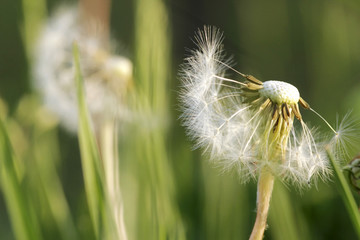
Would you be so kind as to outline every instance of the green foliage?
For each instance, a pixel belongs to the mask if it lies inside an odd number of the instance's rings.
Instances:
[[[226,34],[225,45],[228,52],[234,54],[235,68],[264,80],[273,79],[284,80],[296,86],[310,105],[331,122],[335,122],[335,115],[353,109],[354,116],[360,115],[359,82],[360,44],[360,4],[356,1],[296,1],[289,0],[259,1],[208,1],[202,5],[193,1],[138,0],[134,1],[113,1],[111,27],[120,42],[128,48],[129,55],[134,57],[134,88],[136,93],[128,103],[135,109],[129,125],[120,126],[118,150],[119,154],[121,194],[124,200],[124,217],[129,239],[247,239],[255,219],[256,197],[256,183],[241,185],[234,173],[221,173],[205,160],[200,151],[193,151],[178,120],[177,87],[179,83],[177,77],[178,66],[186,56],[184,49],[193,47],[190,39],[196,29],[206,24],[218,26]],[[107,197],[101,156],[84,99],[84,85],[81,70],[82,60],[74,46],[75,76],[79,114],[79,136],[72,136],[61,128],[53,114],[49,113],[36,98],[38,94],[31,89],[31,77],[35,39],[47,8],[50,16],[61,0],[7,1],[0,2],[0,78],[0,94],[10,108],[7,114],[0,105],[0,239],[110,239],[111,222],[106,205]],[[336,192],[334,183],[318,184],[316,188],[298,193],[290,186],[285,187],[276,182],[270,210],[269,227],[265,234],[266,239],[354,239],[360,235],[360,220],[357,203],[358,197],[350,191],[338,165],[333,164],[340,194]],[[322,130],[328,128],[310,112],[302,111],[303,119]]]
[[[353,195],[352,194],[349,184],[346,180],[346,179],[342,171],[335,159],[333,155],[329,150],[328,153],[330,160],[335,172],[335,177],[336,175],[338,189],[341,196],[343,200],[349,215],[352,221],[354,227],[359,238],[360,238],[360,216],[359,209]]]
[[[105,197],[102,172],[100,164],[100,156],[97,149],[95,137],[90,126],[89,114],[87,108],[85,100],[83,80],[80,68],[78,45],[74,43],[73,51],[75,67],[75,78],[77,89],[77,95],[79,115],[79,124],[78,133],[84,179],[88,203],[97,239],[101,239],[103,237],[106,219]]]
[[[29,196],[24,194],[24,189],[27,184],[22,182],[17,173],[16,167],[17,168],[15,159],[5,123],[6,119],[5,116],[1,116],[0,119],[0,171],[1,186],[6,202],[11,219],[14,232],[17,238],[27,240],[38,239],[42,239],[39,229],[39,224],[30,200]]]

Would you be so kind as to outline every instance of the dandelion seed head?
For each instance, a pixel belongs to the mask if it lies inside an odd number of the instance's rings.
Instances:
[[[74,77],[72,46],[74,41],[78,42],[81,68],[84,81],[85,97],[94,127],[108,117],[120,119],[122,114],[127,111],[125,102],[125,96],[132,79],[132,64],[130,60],[122,56],[113,54],[114,47],[110,38],[110,41],[102,35],[101,28],[97,27],[94,31],[89,31],[89,27],[84,25],[80,18],[78,9],[75,7],[60,7],[46,23],[38,42],[35,56],[34,77],[34,86],[42,96],[46,106],[58,116],[62,125],[71,132],[76,132],[78,121],[76,89]],[[97,24],[88,23],[89,25],[98,26]]]
[[[259,90],[260,95],[270,99],[274,102],[278,104],[281,104],[286,103],[291,104],[298,103],[300,98],[300,95],[298,89],[292,85],[288,83],[280,81],[276,81],[273,80],[269,81],[265,81],[263,84],[263,88]]]
[[[223,36],[217,28],[205,27],[203,31],[198,32],[194,40],[198,48],[190,52],[191,56],[187,58],[181,68],[180,77],[182,81],[181,100],[183,113],[181,117],[189,135],[195,142],[195,147],[204,149],[211,161],[219,165],[226,171],[236,169],[243,181],[258,176],[261,169],[267,169],[284,181],[289,182],[301,187],[308,186],[310,182],[315,182],[319,179],[327,179],[330,174],[330,168],[325,150],[325,146],[328,141],[324,140],[324,135],[313,128],[309,128],[302,118],[299,107],[312,110],[309,105],[300,96],[298,89],[289,83],[273,80],[263,82],[250,75],[243,74],[232,68],[230,62],[225,56],[222,43]],[[227,78],[229,69],[238,74],[244,81]]]

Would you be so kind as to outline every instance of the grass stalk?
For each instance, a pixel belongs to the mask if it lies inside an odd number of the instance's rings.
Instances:
[[[354,198],[351,192],[351,190],[341,169],[336,162],[334,157],[330,150],[328,149],[327,148],[327,153],[329,157],[331,163],[334,170],[337,181],[338,190],[341,197],[345,205],[353,225],[357,235],[360,239],[360,215],[358,207]]]
[[[101,127],[99,141],[104,169],[106,191],[110,216],[112,220],[114,229],[114,234],[116,237],[116,239],[123,240],[128,240],[124,219],[124,211],[123,202],[121,194],[120,181],[120,175],[119,156],[117,148],[117,130],[116,123],[115,119],[108,119]]]
[[[56,156],[60,156],[58,147],[57,136],[55,129],[42,129],[44,126],[37,126],[33,142],[34,144],[33,148],[35,160],[34,163],[40,185],[42,188],[51,213],[56,223],[60,233],[63,239],[74,240],[79,238],[76,229],[62,185],[61,181],[58,175],[55,164]]]
[[[250,212],[243,210],[250,208],[248,196],[248,188],[244,185],[239,186],[239,180],[231,174],[219,174],[218,169],[204,161],[205,162],[200,162],[202,175],[201,184],[201,189],[205,190],[196,192],[202,194],[200,198],[205,200],[196,204],[199,206],[192,210],[195,211],[202,211],[202,215],[201,219],[194,219],[194,225],[203,223],[203,225],[198,225],[195,231],[198,235],[203,227],[204,233],[203,239],[211,240],[226,239],[244,239],[248,238],[248,230],[252,223],[249,222]],[[200,236],[196,236],[192,237],[197,240]],[[192,179],[191,184],[195,184]]]
[[[22,0],[22,6],[24,20],[23,21],[22,32],[22,36],[24,44],[26,49],[26,54],[30,65],[33,57],[35,42],[41,29],[42,22],[46,17],[47,12],[46,7],[46,0],[35,0],[37,1],[29,0]]]
[[[272,238],[277,239],[299,240],[302,239],[310,239],[309,231],[302,212],[299,208],[298,202],[294,201],[289,193],[289,189],[284,186],[281,182],[278,181],[275,183],[276,187],[273,191],[272,202],[269,214],[269,224],[271,227],[271,234]]]
[[[175,199],[174,182],[169,155],[166,145],[167,141],[166,137],[169,118],[169,81],[171,78],[171,54],[169,26],[167,12],[163,0],[137,0],[135,18],[136,22],[135,35],[136,52],[135,53],[135,77],[139,95],[137,97],[138,111],[143,113],[148,119],[142,121],[144,126],[140,126],[139,136],[137,138],[136,148],[139,149],[138,154],[139,193],[138,226],[140,230],[137,237],[139,239],[185,239],[184,229],[180,218]]]
[[[0,116],[0,179],[1,185],[5,200],[10,217],[14,233],[17,239],[25,240],[42,239],[42,236],[40,231],[40,227],[29,200],[24,193],[22,184],[17,176],[13,152],[6,126],[4,120]]]
[[[102,239],[103,235],[105,221],[106,217],[105,199],[103,185],[103,177],[100,164],[100,156],[96,146],[96,142],[90,123],[90,119],[85,100],[84,85],[82,76],[81,74],[79,58],[79,50],[77,45],[75,42],[73,46],[73,51],[75,70],[75,78],[77,90],[79,121],[78,134],[82,164],[85,186],[89,208],[94,229],[97,239]]]

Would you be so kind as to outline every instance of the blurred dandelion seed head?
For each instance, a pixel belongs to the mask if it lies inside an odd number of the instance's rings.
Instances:
[[[125,98],[128,88],[132,81],[132,62],[123,56],[111,54],[114,48],[112,42],[102,35],[101,28],[96,24],[89,23],[85,28],[80,19],[77,7],[63,7],[56,12],[53,17],[48,20],[40,37],[36,51],[36,61],[34,73],[34,85],[42,95],[46,106],[58,115],[62,124],[71,132],[76,132],[78,123],[76,89],[74,78],[72,47],[74,41],[78,42],[79,48],[81,68],[84,81],[86,100],[93,122],[95,126],[106,118],[110,117],[122,118],[122,114],[129,113],[125,106]],[[89,31],[89,26],[95,26],[93,31]]]
[[[312,109],[300,96],[298,89],[289,83],[274,80],[262,82],[254,77],[237,71],[231,67],[225,56],[222,43],[223,35],[219,30],[213,27],[207,27],[197,33],[195,39],[198,49],[191,51],[191,56],[187,57],[181,68],[180,75],[182,82],[181,98],[183,112],[181,117],[189,135],[196,143],[195,148],[201,147],[209,153],[210,159],[221,166],[226,170],[236,169],[244,182],[258,175],[260,169],[266,168],[282,180],[300,186],[307,186],[311,180],[315,181],[319,178],[326,179],[330,173],[329,165],[324,146],[331,140],[326,140],[324,136],[314,129],[308,127],[303,120],[299,108],[299,104],[306,109]],[[232,70],[246,80],[242,81],[228,78],[226,70]],[[294,126],[294,117],[298,120]]]

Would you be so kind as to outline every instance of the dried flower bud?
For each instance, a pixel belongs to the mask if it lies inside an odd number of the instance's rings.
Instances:
[[[356,190],[360,192],[360,154],[357,155],[357,156],[353,158],[353,159],[348,165],[344,167],[344,170],[347,170],[349,175],[349,180],[351,184]]]

